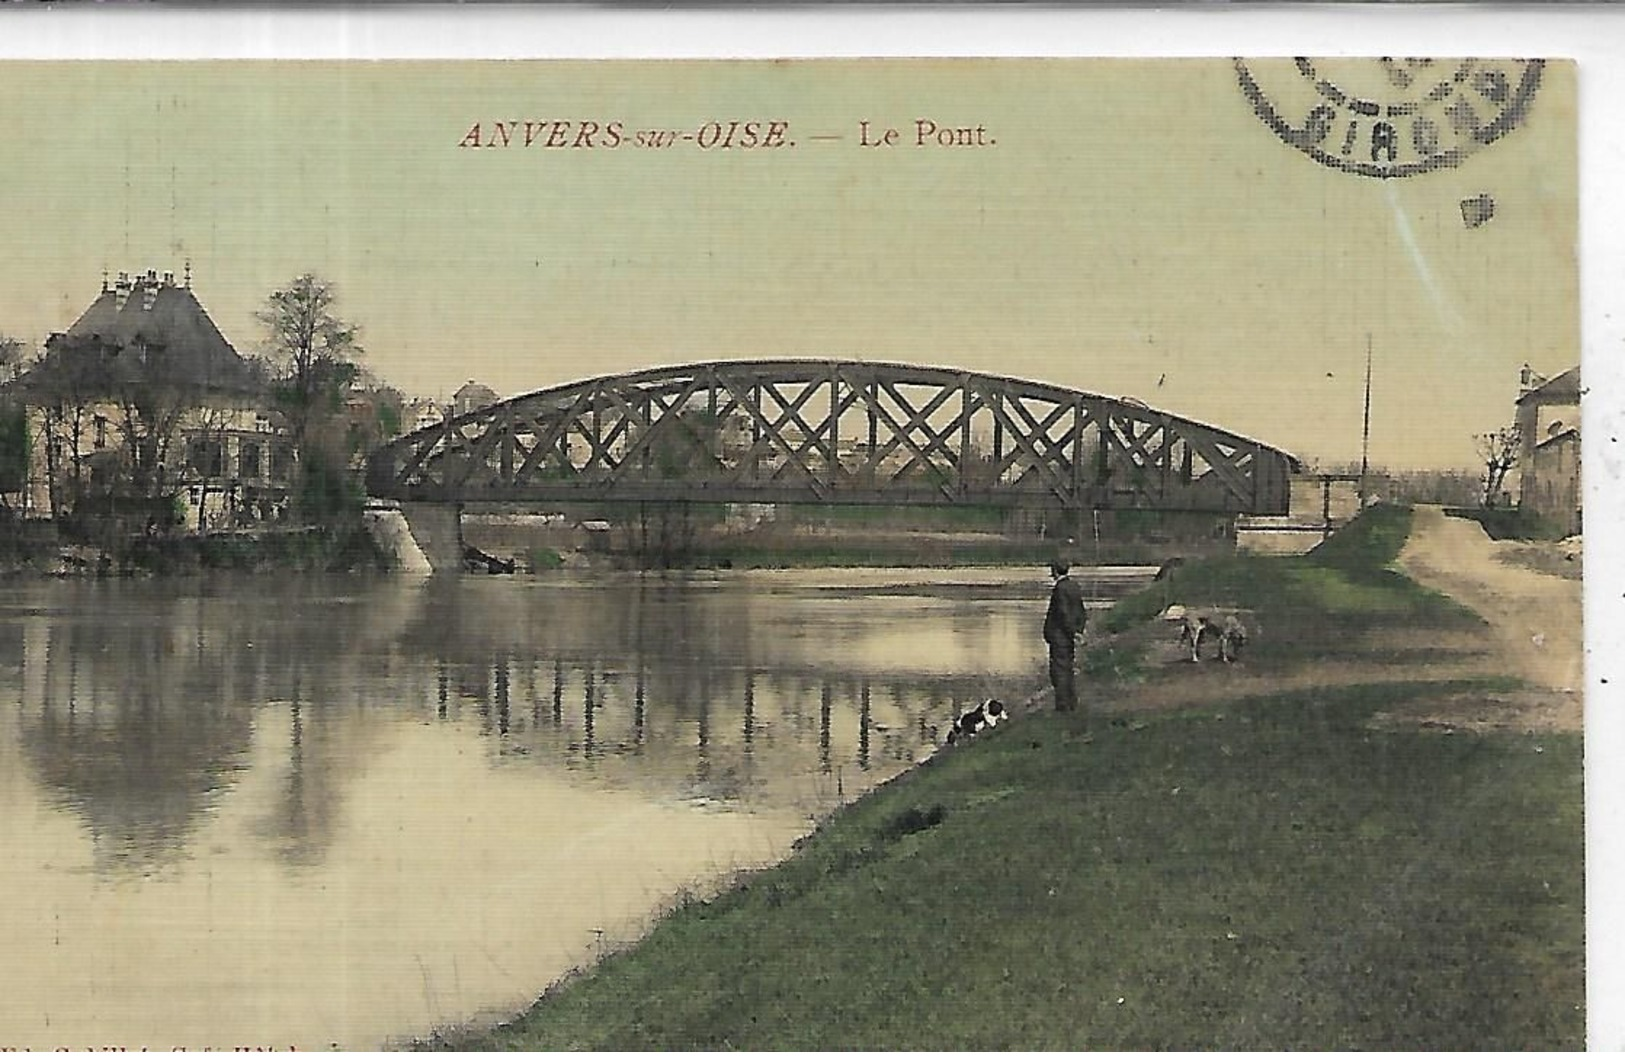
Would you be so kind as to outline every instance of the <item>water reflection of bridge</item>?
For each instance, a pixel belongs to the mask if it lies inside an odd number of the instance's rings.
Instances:
[[[928,624],[955,645],[959,671],[1013,664],[980,635],[990,613],[1012,605],[1027,624],[1029,602],[978,602],[968,615],[942,612],[907,622],[894,614],[920,599],[832,597],[815,587],[725,585],[696,578],[623,577],[612,582],[565,576],[527,586],[481,579],[431,582],[225,579],[210,584],[70,583],[32,586],[37,604],[15,602],[0,614],[0,690],[16,689],[15,705],[0,713],[0,768],[38,788],[88,831],[98,869],[143,870],[178,860],[247,782],[255,787],[253,833],[291,866],[318,864],[344,822],[349,791],[405,723],[443,729],[442,746],[484,744],[493,766],[575,771],[588,788],[633,781],[666,797],[676,788],[717,801],[795,802],[809,775],[829,775],[828,785],[880,780],[908,764],[951,713],[1012,679],[938,673],[911,661],[911,641],[896,645],[894,669],[861,663],[850,642],[871,637],[868,620],[890,627]]]
[[[777,670],[699,668],[694,678],[655,686],[647,667],[619,670],[590,661],[527,662],[501,657],[486,665],[438,663],[435,712],[441,721],[472,717],[483,733],[542,748],[581,766],[619,755],[659,752],[690,758],[697,780],[705,781],[718,759],[747,764],[765,741],[779,750],[816,744],[818,767],[824,774],[841,765],[866,770],[879,761],[911,762],[924,747],[939,742],[946,718],[983,689],[986,680],[967,676],[924,680]]]

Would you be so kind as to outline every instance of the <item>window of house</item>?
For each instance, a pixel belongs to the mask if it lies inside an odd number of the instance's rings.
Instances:
[[[192,438],[188,445],[188,465],[193,471],[206,478],[221,477],[224,471],[224,454],[222,441],[217,438]]]
[[[293,452],[291,446],[287,444],[276,444],[271,449],[271,462],[269,476],[272,481],[287,482],[292,477],[293,469]]]
[[[107,420],[105,416],[95,415],[93,421],[93,440],[95,449],[100,450],[107,446]]]
[[[239,443],[238,458],[238,476],[246,480],[259,480],[263,474],[262,465],[263,455],[262,446],[257,442],[243,441]]]

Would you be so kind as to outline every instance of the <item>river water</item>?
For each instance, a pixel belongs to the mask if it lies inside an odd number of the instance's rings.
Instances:
[[[680,892],[782,857],[822,814],[929,755],[950,715],[987,696],[1027,693],[1042,680],[1043,571],[910,569],[654,574],[564,572],[530,577],[225,577],[164,581],[12,582],[0,595],[0,1047],[372,1047],[527,1004],[550,980],[634,935]],[[1145,578],[1102,570],[1090,589],[1101,603]]]

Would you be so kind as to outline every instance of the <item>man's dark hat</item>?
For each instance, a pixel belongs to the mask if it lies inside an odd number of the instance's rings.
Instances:
[[[1069,566],[1066,562],[1059,560],[1051,561],[1050,568],[1052,575],[1060,576],[1068,574],[1069,570]]]

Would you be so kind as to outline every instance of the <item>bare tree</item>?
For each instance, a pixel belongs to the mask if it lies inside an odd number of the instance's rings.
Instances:
[[[345,387],[357,374],[354,359],[364,351],[357,341],[359,330],[336,315],[337,294],[333,283],[307,272],[271,294],[257,317],[267,332],[265,351],[277,375],[276,392],[288,420],[297,458],[304,458],[306,442],[314,423],[336,411]]]
[[[26,409],[23,402],[4,387],[15,379],[23,361],[26,347],[24,341],[0,333],[0,516],[11,513],[7,493],[21,493],[26,489],[29,457],[29,439]]]
[[[1480,463],[1484,466],[1482,503],[1487,508],[1496,507],[1506,476],[1516,466],[1522,441],[1521,431],[1515,423],[1488,433],[1475,435],[1474,440]]]
[[[40,407],[47,493],[52,519],[59,519],[75,507],[85,491],[83,443],[86,429],[92,420],[98,385],[91,366],[83,357],[58,355],[48,359],[43,354],[24,375],[21,383],[27,387],[29,401]]]
[[[120,409],[118,427],[123,439],[132,490],[135,495],[151,498],[164,494],[169,484],[170,449],[188,410],[201,404],[201,394],[191,386],[172,384],[166,378],[139,376],[118,381],[112,394]]]
[[[72,510],[85,493],[86,427],[96,424],[95,448],[104,449],[106,428],[113,427],[122,439],[121,467],[117,479],[109,478],[110,490],[124,497],[157,498],[166,490],[170,447],[187,410],[204,402],[205,388],[170,362],[164,344],[136,341],[127,346],[112,344],[97,336],[54,335],[46,344],[45,352],[20,381],[44,415],[47,471],[54,517]],[[96,412],[110,405],[118,410],[104,416]]]
[[[226,498],[226,507],[215,520],[215,526],[235,527],[235,486],[230,479],[233,475],[227,465],[227,435],[231,422],[231,414],[227,409],[207,407],[197,411],[195,426],[184,436],[188,442],[185,454],[189,472],[197,475],[198,483],[198,534],[207,534],[211,526],[208,511],[208,502],[211,492],[217,490]]]

